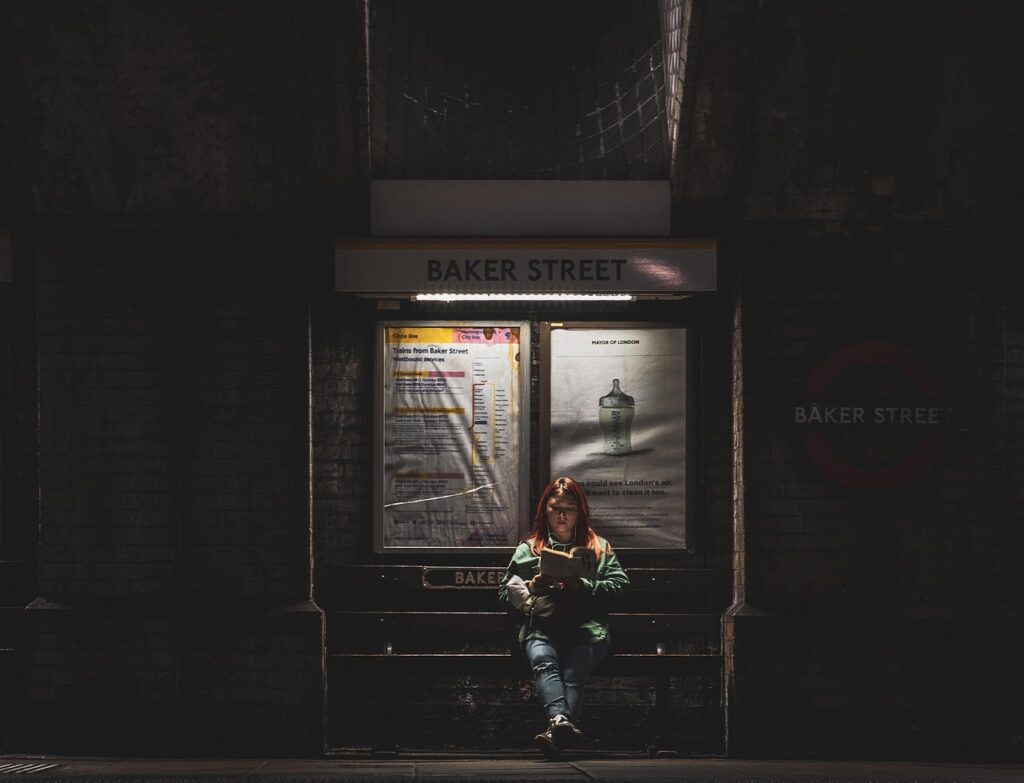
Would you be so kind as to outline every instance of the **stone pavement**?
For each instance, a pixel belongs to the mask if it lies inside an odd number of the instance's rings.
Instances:
[[[582,756],[554,763],[531,757],[506,758],[405,758],[386,760],[322,759],[263,760],[243,759],[144,759],[43,756],[0,756],[0,781],[111,781],[203,781],[224,780],[266,783],[273,781],[324,781],[380,783],[425,781],[431,783],[472,783],[553,782],[607,783],[630,781],[716,783],[1024,783],[1024,765],[978,765],[899,762],[773,761],[714,759],[589,758]]]

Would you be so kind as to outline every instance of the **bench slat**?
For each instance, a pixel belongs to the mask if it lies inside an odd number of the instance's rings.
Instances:
[[[521,672],[525,677],[525,658],[507,653],[481,653],[389,654],[334,653],[328,656],[330,676],[339,676],[348,673],[358,673],[365,667],[408,668],[410,672],[433,672],[505,674]],[[610,656],[601,662],[594,676],[655,676],[659,675],[680,676],[691,674],[717,674],[722,668],[722,655],[681,653],[649,654],[624,653]]]
[[[432,587],[425,584],[425,575],[437,569],[430,566],[378,566],[355,565],[330,567],[326,570],[317,591],[317,601],[328,610],[359,610],[388,611],[398,606],[407,611],[493,611],[496,607],[496,587],[490,583],[504,573],[504,568],[453,569],[487,577],[482,586]],[[708,569],[630,568],[631,585],[614,599],[613,607],[622,612],[653,612],[702,613],[724,611],[731,602],[731,572]]]
[[[514,624],[505,612],[329,612],[328,617],[328,649],[344,648],[350,639],[357,638],[364,642],[368,637],[381,638],[388,636],[438,632],[459,632],[476,636],[482,634],[507,636]],[[720,614],[646,613],[611,613],[609,619],[613,633],[680,634],[718,636],[720,629]]]
[[[369,587],[386,588],[391,591],[420,591],[425,589],[423,582],[423,571],[433,566],[407,565],[388,566],[372,565],[350,565],[327,567],[322,585],[330,591],[344,591]],[[630,590],[672,592],[684,589],[699,591],[731,588],[731,572],[723,569],[629,568],[628,572],[631,580]],[[463,570],[495,570],[493,565],[477,569],[467,568]],[[498,570],[505,571],[503,564]]]

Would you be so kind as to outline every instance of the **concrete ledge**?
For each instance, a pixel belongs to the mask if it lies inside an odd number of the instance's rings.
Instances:
[[[1024,778],[1024,765],[967,765],[840,761],[744,761],[725,759],[693,759],[597,758],[580,753],[557,762],[518,757],[480,759],[454,758],[440,759],[408,758],[380,761],[366,759],[352,760],[152,759],[148,760],[46,756],[0,756],[0,780],[24,780],[24,774],[2,772],[4,766],[46,767],[30,774],[34,780],[98,781],[103,780],[173,781],[198,780],[296,781],[428,781],[432,783],[486,781],[572,781],[608,783],[615,781],[687,781],[707,783],[714,781],[773,783],[865,783],[882,780],[897,783],[945,783],[968,780],[978,783],[1017,783]]]

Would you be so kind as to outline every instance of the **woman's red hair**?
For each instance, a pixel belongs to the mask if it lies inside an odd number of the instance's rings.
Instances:
[[[574,530],[574,545],[579,546],[583,545],[592,549],[598,557],[604,553],[604,549],[591,525],[590,509],[583,488],[574,479],[567,477],[559,477],[552,480],[542,493],[534,516],[532,533],[525,539],[534,555],[539,555],[547,543],[550,535],[547,521],[546,506],[551,497],[557,494],[568,494],[575,502],[580,510]]]

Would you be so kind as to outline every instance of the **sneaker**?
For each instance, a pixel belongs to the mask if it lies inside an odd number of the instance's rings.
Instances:
[[[554,739],[550,727],[548,730],[535,736],[535,742],[540,751],[549,759],[558,761],[561,757],[561,751]]]
[[[557,715],[551,719],[548,730],[559,747],[565,748],[573,745],[581,739],[584,734],[564,715]]]

